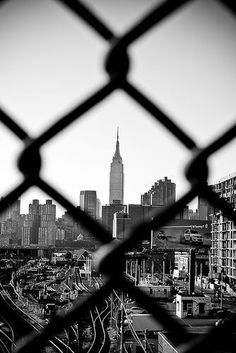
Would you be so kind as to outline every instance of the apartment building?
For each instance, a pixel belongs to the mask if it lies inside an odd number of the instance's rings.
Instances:
[[[228,277],[229,283],[234,283],[236,280],[236,226],[235,222],[229,219],[223,215],[222,211],[215,209],[212,215],[212,236],[210,270],[211,276],[215,277],[222,278]],[[221,179],[213,185],[212,184],[213,189],[219,196],[223,198],[231,205],[233,209],[236,209],[236,173],[224,177],[226,178]]]

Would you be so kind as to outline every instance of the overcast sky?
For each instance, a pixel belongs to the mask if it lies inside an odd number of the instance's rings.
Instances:
[[[198,0],[185,7],[151,30],[130,47],[131,68],[129,79],[182,127],[201,146],[205,146],[235,122],[236,102],[236,41],[236,19],[215,0]],[[49,0],[10,0],[0,7],[0,106],[20,123],[31,135],[36,136],[43,131],[54,121],[82,101],[90,94],[108,81],[103,69],[104,57],[108,50],[108,43],[102,40],[97,34],[57,1]],[[80,190],[95,190],[103,205],[109,202],[109,171],[115,148],[117,125],[120,132],[120,149],[124,164],[125,182],[125,203],[140,203],[140,195],[150,189],[154,182],[166,176],[176,183],[178,198],[189,187],[184,175],[184,168],[192,156],[178,141],[149,115],[121,91],[117,91],[42,148],[43,163],[42,176],[78,206]],[[86,4],[95,10],[118,35],[125,31],[158,2],[153,0],[86,0]],[[4,195],[21,181],[21,176],[15,166],[16,159],[23,146],[4,126],[0,124],[0,195]],[[211,182],[236,171],[235,158],[236,148],[233,142],[210,159],[211,172],[209,180]],[[22,196],[22,212],[27,212],[29,203],[34,198],[39,198],[43,203],[47,197],[34,188]],[[63,211],[59,208],[58,215]]]

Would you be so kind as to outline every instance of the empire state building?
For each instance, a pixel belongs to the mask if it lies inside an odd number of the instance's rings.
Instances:
[[[119,134],[117,129],[117,135],[116,148],[115,153],[112,160],[110,171],[110,185],[109,200],[109,204],[123,204],[124,192],[124,175],[122,158],[120,154],[119,145]]]

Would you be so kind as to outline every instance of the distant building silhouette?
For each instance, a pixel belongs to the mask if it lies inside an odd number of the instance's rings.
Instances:
[[[128,204],[127,208],[127,212],[129,217],[131,221],[131,227],[134,227],[146,221],[151,221],[155,215],[159,213],[163,210],[163,206],[156,206],[148,205],[150,206],[144,205],[132,204]],[[150,231],[147,231],[146,234],[143,234],[144,238],[142,239],[150,241],[150,237],[151,235]]]
[[[96,219],[101,219],[101,203],[100,199],[97,198],[97,204],[96,215]]]
[[[176,199],[176,184],[171,182],[171,180],[166,177],[163,179],[161,179],[154,183],[150,190],[145,193],[141,195],[141,205],[146,206],[167,206],[174,203]]]
[[[32,244],[43,245],[55,245],[56,233],[56,224],[55,226],[56,218],[56,205],[52,203],[52,200],[46,200],[46,204],[39,204],[39,200],[33,200],[32,204],[29,205],[29,214],[25,215],[24,218],[22,230],[22,245],[28,245]]]
[[[124,174],[122,158],[120,154],[119,145],[119,135],[117,130],[117,135],[116,148],[115,153],[113,157],[110,169],[110,183],[109,200],[109,204],[123,204],[124,198]]]
[[[15,217],[20,215],[20,200],[17,200],[17,201],[10,205],[2,212],[1,211],[0,218],[0,222],[3,222],[7,220],[7,219],[11,219],[15,218]],[[1,201],[4,198],[0,198]]]
[[[80,191],[80,209],[86,212],[92,217],[95,219],[98,218],[97,210],[97,206],[98,202],[97,199],[97,195],[96,191],[92,190],[83,190],[85,191]]]
[[[7,207],[5,211],[3,211],[0,215],[0,245],[4,245],[4,246],[12,244],[16,245],[20,243],[21,239],[21,228],[20,223],[21,225],[20,204],[20,200],[17,200],[17,201]]]
[[[32,204],[29,205],[29,214],[31,222],[30,227],[30,244],[38,244],[38,234],[40,223],[39,203],[39,200],[33,200]]]
[[[91,242],[95,247],[98,242],[97,242],[95,237],[93,236],[89,230],[82,226],[79,222],[75,221],[73,217],[71,217],[67,210],[61,217],[57,219],[56,224],[57,228],[56,239],[56,246],[79,246],[75,244],[77,240],[80,240],[88,243]],[[78,211],[80,210],[80,206],[77,206]]]
[[[56,219],[56,205],[52,203],[52,200],[46,200],[46,204],[39,205],[40,220],[40,224],[38,238],[38,244],[41,245],[55,245],[56,233],[56,227],[55,223]]]
[[[126,211],[126,207],[123,203],[124,199],[124,174],[122,158],[120,154],[119,145],[119,134],[117,129],[117,137],[115,154],[114,154],[110,168],[109,192],[109,204],[102,206],[102,222],[106,229],[113,234],[113,221],[115,213],[124,212]]]
[[[128,232],[130,231],[131,225],[131,220],[128,215],[128,214],[122,211],[118,212],[116,212],[113,217],[113,237],[117,239],[124,240],[127,236]]]
[[[125,212],[126,208],[126,206],[121,204],[113,204],[109,205],[106,205],[102,206],[102,222],[106,229],[112,233],[113,231],[113,222],[114,214],[118,212]]]

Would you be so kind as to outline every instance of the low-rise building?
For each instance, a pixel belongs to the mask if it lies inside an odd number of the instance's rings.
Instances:
[[[204,317],[208,316],[211,309],[212,308],[210,296],[202,294],[195,294],[189,295],[177,294],[176,297],[176,314],[180,319],[191,316],[192,317]]]
[[[52,264],[62,264],[63,262],[63,265],[66,261],[66,252],[56,252],[52,254],[51,261]]]

